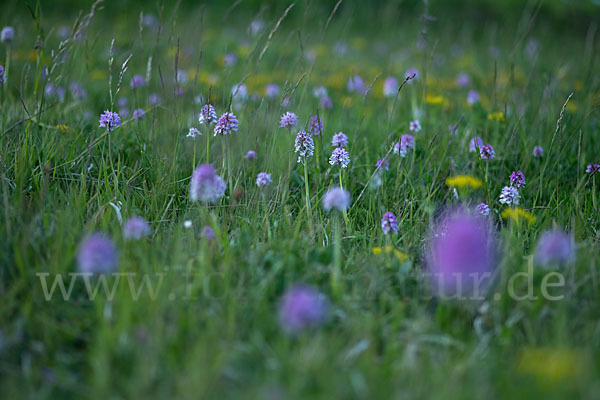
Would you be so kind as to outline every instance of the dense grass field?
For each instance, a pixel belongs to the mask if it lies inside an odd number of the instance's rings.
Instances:
[[[0,230],[0,392],[2,398],[346,398],[451,399],[600,398],[600,170],[600,96],[598,7],[585,1],[577,24],[556,17],[555,2],[512,3],[509,10],[488,15],[471,8],[451,12],[423,3],[379,2],[374,10],[353,2],[239,3],[114,5],[98,2],[12,4],[3,15],[0,55]],[[471,272],[490,274],[477,296],[471,283],[447,277]],[[437,283],[430,273],[442,273],[443,281]]]

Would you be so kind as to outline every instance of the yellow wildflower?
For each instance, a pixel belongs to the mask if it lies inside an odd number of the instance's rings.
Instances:
[[[469,187],[476,189],[482,186],[483,182],[477,178],[472,176],[464,175],[459,175],[452,177],[448,177],[445,182],[447,186],[460,188]]]
[[[506,219],[510,218],[518,222],[522,217],[530,223],[535,223],[536,219],[532,214],[519,207],[513,208],[509,207],[502,211],[501,216]]]
[[[106,76],[106,71],[98,69],[94,69],[96,70],[91,71],[90,76],[92,80],[101,80],[105,78]]]
[[[517,371],[523,374],[533,375],[544,383],[556,383],[574,378],[580,371],[580,363],[576,354],[572,351],[565,349],[537,348],[527,348],[522,350],[518,360]]]
[[[62,124],[58,124],[56,127],[56,129],[64,133],[69,132],[69,127],[66,125]]]
[[[393,253],[398,260],[402,263],[406,261],[408,259],[408,255],[399,250],[393,246],[389,245],[388,245],[384,247],[374,247],[372,250],[373,255],[376,255]]]
[[[426,97],[426,102],[429,104],[438,105],[444,103],[444,97],[442,96],[436,96],[428,94]]]
[[[494,121],[503,122],[505,121],[505,117],[503,113],[504,112],[495,112],[488,114],[487,118],[490,120]]]

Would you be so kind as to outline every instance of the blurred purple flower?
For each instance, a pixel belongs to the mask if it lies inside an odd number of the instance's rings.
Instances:
[[[270,185],[272,182],[272,178],[270,174],[265,172],[260,172],[257,176],[256,180],[256,184],[259,188],[263,188]]]
[[[477,293],[487,285],[496,266],[495,257],[496,250],[492,232],[485,219],[470,214],[465,211],[456,211],[445,215],[439,223],[435,226],[427,257],[427,267],[432,276],[433,289],[441,296],[451,294],[460,297],[476,291]],[[484,286],[475,287],[475,282]]]
[[[200,237],[210,241],[216,238],[216,235],[214,231],[211,226],[207,225],[205,225],[202,229],[200,233]]]
[[[325,295],[310,287],[303,285],[296,285],[290,289],[285,293],[280,301],[278,313],[279,321],[281,327],[288,335],[296,335],[308,330],[317,328],[324,324],[327,320],[330,306],[328,300]]]
[[[145,111],[142,109],[141,108],[133,110],[133,112],[132,116],[134,120],[139,121],[145,119]]]
[[[146,80],[144,76],[140,75],[135,75],[131,78],[130,83],[130,87],[133,89],[137,89],[146,86]]]
[[[206,203],[216,203],[223,197],[226,187],[224,180],[218,175],[212,165],[208,164],[203,164],[196,168],[191,178],[190,187],[190,197],[192,201],[198,201]]]
[[[475,136],[470,140],[469,145],[469,151],[471,152],[475,152],[482,149],[484,145],[483,139],[477,136]]]
[[[194,138],[198,136],[201,136],[202,134],[198,129],[194,127],[190,127],[187,135],[185,136],[187,137]]]
[[[79,272],[86,273],[99,274],[110,273],[114,271],[118,268],[118,257],[116,248],[111,239],[99,233],[95,233],[86,238],[80,246],[77,257]]]
[[[364,92],[365,88],[365,85],[361,77],[357,75],[350,77],[347,84],[347,90],[350,92],[355,92],[360,93]]]
[[[344,147],[348,145],[348,139],[346,135],[342,132],[340,132],[332,136],[332,141],[331,143],[333,147]]]
[[[334,209],[341,212],[347,209],[350,205],[350,194],[345,190],[339,187],[335,187],[328,190],[325,194],[322,201],[322,206],[326,212]]]
[[[539,239],[536,248],[534,258],[540,265],[546,267],[555,264],[561,264],[573,261],[575,257],[575,249],[572,236],[561,230],[550,230],[543,233]]]
[[[280,118],[280,122],[279,127],[284,128],[290,130],[298,124],[298,118],[296,114],[292,112],[287,112]]]
[[[456,82],[457,86],[461,88],[463,88],[469,85],[470,85],[471,80],[469,75],[466,73],[460,73],[457,77]]]
[[[251,161],[255,160],[256,156],[256,152],[252,150],[250,150],[246,153],[245,158],[245,159]]]
[[[533,156],[537,158],[542,157],[543,155],[544,150],[543,149],[541,146],[535,146],[533,149]]]
[[[412,77],[408,82],[409,83],[418,79],[419,78],[419,74],[417,69],[413,68],[409,68],[406,72],[405,75],[405,79]]]
[[[268,98],[275,98],[279,96],[280,94],[280,89],[278,85],[273,83],[271,83],[266,86],[265,92],[265,96]]]
[[[139,240],[143,237],[147,236],[152,232],[148,223],[143,217],[136,216],[127,220],[124,225],[123,230],[123,237],[126,239]]]
[[[320,100],[320,106],[325,109],[330,109],[333,107],[333,103],[330,97],[326,96],[323,96]]]
[[[311,135],[316,136],[321,136],[323,132],[323,123],[321,119],[318,115],[314,115],[310,117],[308,124],[308,131]]]
[[[470,90],[467,95],[467,103],[471,106],[480,101],[480,96],[478,92],[474,90]]]
[[[383,88],[383,93],[384,97],[391,98],[389,97],[394,97],[398,91],[399,87],[397,79],[394,77],[389,77],[384,81]]]
[[[421,127],[419,120],[414,120],[409,122],[409,130],[414,133],[421,131],[422,128]]]
[[[0,33],[0,40],[2,43],[6,43],[10,44],[14,39],[15,31],[14,33],[14,28],[10,26],[5,26]]]
[[[376,169],[378,169],[380,171],[384,170],[387,171],[389,170],[389,162],[384,158],[385,159],[381,159],[376,162]]]
[[[198,120],[200,124],[210,125],[217,122],[217,116],[216,112],[214,108],[211,104],[205,104],[202,108],[199,115]]]

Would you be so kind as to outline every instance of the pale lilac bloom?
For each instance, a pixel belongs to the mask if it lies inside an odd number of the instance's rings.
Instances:
[[[519,205],[519,201],[521,196],[517,188],[512,186],[506,186],[502,189],[499,199],[500,204],[505,204],[511,206],[515,205]]]
[[[140,75],[135,75],[131,78],[130,83],[130,87],[133,89],[137,89],[146,86],[146,80],[144,76]]]
[[[384,158],[385,159],[381,159],[376,162],[376,169],[379,170],[384,170],[388,171],[389,169],[389,162]]]
[[[142,217],[136,216],[127,220],[124,225],[123,230],[123,237],[126,239],[139,240],[144,237],[149,235],[151,233],[151,229],[147,221]]]
[[[410,83],[413,81],[418,79],[419,78],[419,74],[416,68],[410,68],[406,71],[405,75],[405,79],[409,79],[411,77],[413,78],[407,81]]]
[[[111,239],[99,233],[95,233],[86,238],[80,246],[77,257],[78,267],[79,272],[91,274],[102,274],[115,272],[118,267],[118,256],[116,247]]]
[[[533,149],[533,156],[537,158],[542,157],[543,155],[544,150],[543,149],[541,146],[535,146]]]
[[[335,187],[328,190],[325,194],[322,201],[322,206],[324,210],[328,212],[333,209],[341,212],[349,208],[350,204],[350,194],[345,190],[339,187]]]
[[[292,336],[297,335],[308,330],[312,330],[317,328],[324,324],[327,320],[330,306],[327,297],[323,294],[312,288],[304,285],[296,285],[287,291],[280,300],[278,312],[279,322],[283,331]]]
[[[117,103],[120,109],[121,108],[126,108],[128,105],[128,99],[125,97],[122,96],[118,98]]]
[[[154,93],[153,93],[149,95],[148,100],[149,104],[155,106],[153,105],[157,105],[161,103],[161,98],[158,94]]]
[[[480,101],[480,96],[478,92],[474,90],[470,90],[467,95],[467,103],[471,106]]]
[[[314,142],[311,135],[304,130],[300,130],[297,135],[295,141],[295,152],[298,153],[298,163],[303,162],[304,159],[308,158],[313,156],[314,152]]]
[[[245,158],[245,159],[251,161],[255,160],[256,156],[256,152],[252,150],[250,150],[246,153]]]
[[[334,135],[333,136],[331,144],[334,147],[344,147],[348,145],[348,139],[346,135],[342,132],[341,132]]]
[[[107,110],[100,116],[99,123],[99,127],[106,128],[108,132],[112,132],[115,128],[121,125],[121,121],[120,117],[118,113]]]
[[[0,41],[4,43],[9,43],[9,44],[13,41],[15,33],[14,32],[14,28],[10,26],[5,26],[0,33]]]
[[[198,136],[201,136],[202,134],[198,129],[194,127],[190,127],[187,135],[185,136],[187,137],[194,138]]]
[[[202,229],[200,233],[200,237],[210,241],[216,238],[216,235],[214,231],[211,226],[207,225],[205,225]]]
[[[477,136],[476,136],[472,138],[469,143],[469,151],[471,152],[475,152],[483,148],[484,144],[483,139]]]
[[[270,174],[265,172],[261,172],[257,175],[256,184],[259,188],[263,188],[270,185],[272,182],[272,178]]]
[[[235,53],[229,52],[225,54],[224,59],[224,65],[228,67],[231,66],[235,65],[235,64],[237,61],[237,55],[236,57]]]
[[[6,79],[5,70],[3,65],[0,65],[0,86],[2,86],[5,82],[6,84]]]
[[[481,203],[476,206],[476,211],[482,215],[487,216],[490,214],[490,210],[488,205],[484,203]]]
[[[517,188],[521,188],[525,186],[526,182],[524,174],[520,170],[518,171],[513,171],[510,176],[510,182],[511,186],[513,186]]]
[[[469,75],[465,73],[460,73],[457,77],[456,82],[457,86],[461,88],[463,88],[469,85],[470,85],[471,80]]]
[[[80,84],[76,82],[73,82],[69,87],[71,94],[71,95],[74,99],[79,101],[83,100],[87,98],[87,90]]]
[[[226,112],[222,114],[214,128],[214,135],[229,135],[234,132],[238,131],[238,121],[236,117],[232,112]]]
[[[320,99],[324,97],[328,96],[328,92],[326,88],[324,86],[320,86],[313,89],[313,96]]]
[[[214,108],[211,104],[205,104],[202,108],[199,115],[198,120],[200,124],[210,125],[217,122],[217,116],[216,112]]]
[[[433,289],[442,299],[444,295],[465,296],[471,293],[482,293],[491,280],[492,274],[496,266],[496,248],[492,231],[486,220],[465,211],[456,211],[444,216],[434,229],[426,261],[428,272],[431,273]],[[478,287],[474,286],[477,281]]]
[[[245,84],[237,84],[232,87],[231,92],[233,102],[237,104],[243,103],[247,101],[249,96],[248,94],[248,90]]]
[[[396,218],[396,216],[391,212],[386,212],[383,216],[381,222],[381,227],[385,235],[392,233],[392,234],[396,234],[398,231],[398,224]]]
[[[203,164],[196,168],[196,169],[193,173],[190,184],[190,197],[192,201],[198,201],[206,203],[215,203],[221,199],[224,195],[226,187],[224,180],[218,175],[212,165],[208,164]]]
[[[366,88],[364,83],[361,77],[357,75],[350,77],[347,84],[347,89],[349,92],[353,92],[362,93]]]
[[[298,118],[296,114],[291,112],[286,112],[280,119],[280,123],[279,127],[288,129],[289,130],[294,127],[298,124]]]
[[[279,96],[280,94],[280,89],[278,85],[273,83],[266,85],[265,94],[266,98],[275,98]]]
[[[333,108],[333,103],[330,97],[328,96],[323,96],[320,100],[320,106],[325,109],[329,109]]]
[[[600,171],[600,164],[596,163],[592,163],[594,164],[589,164],[586,168],[585,172],[588,173],[593,173],[598,171],[599,169]]]
[[[310,117],[308,124],[308,132],[310,133],[314,136],[321,136],[323,132],[323,123],[321,119],[318,115],[314,115]]]
[[[345,148],[341,147],[336,147],[333,151],[331,156],[329,160],[330,165],[337,165],[341,167],[342,168],[347,168],[348,165],[350,161],[349,154]]]
[[[546,267],[563,264],[571,262],[575,259],[575,248],[572,236],[559,229],[544,232],[539,239],[536,248],[534,258],[539,265]]]
[[[405,158],[408,153],[409,149],[414,149],[414,138],[412,135],[406,134],[401,136],[401,140],[395,144],[394,148],[393,150],[394,154],[398,154],[401,158]]]
[[[488,144],[483,146],[480,149],[480,155],[481,159],[488,160],[495,158],[495,152],[492,146]]]
[[[144,110],[140,108],[141,109],[135,109],[132,114],[133,119],[138,120],[136,121],[143,120],[145,117],[145,112]]]
[[[129,116],[129,110],[126,108],[121,108],[123,109],[119,109],[118,114],[123,118],[128,118]]]
[[[398,91],[399,86],[398,83],[397,79],[394,77],[389,77],[384,81],[383,88],[383,93],[384,97],[391,98],[389,97],[394,97]]]
[[[409,130],[414,133],[421,131],[422,128],[421,127],[419,120],[414,120],[409,122]]]

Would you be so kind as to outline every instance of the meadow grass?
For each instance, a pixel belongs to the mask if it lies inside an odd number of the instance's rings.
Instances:
[[[277,13],[233,7],[225,13],[209,6],[182,9],[167,5],[112,15],[108,4],[100,3],[72,18],[47,17],[38,2],[30,14],[10,21],[16,32],[13,42],[3,44],[6,81],[0,88],[2,112],[0,130],[0,388],[4,398],[446,398],[598,398],[599,392],[600,299],[598,294],[599,174],[586,173],[586,166],[600,161],[598,46],[595,24],[580,31],[555,31],[550,22],[536,20],[536,7],[525,8],[514,21],[459,24],[457,16],[431,15],[420,7],[421,17],[362,22],[359,9],[344,4],[325,10],[301,1],[285,6]],[[426,258],[433,226],[446,209],[471,208],[486,202],[499,248],[494,284],[481,300],[446,300],[427,295]],[[576,258],[561,270],[566,280],[558,302],[540,295],[544,270],[534,270],[532,288],[537,299],[518,301],[505,294],[511,274],[524,271],[542,232],[554,227],[570,232],[576,244]],[[84,280],[77,280],[67,301],[57,289],[48,300],[41,285],[45,272],[49,288],[55,277],[78,271],[77,253],[84,238],[98,231],[115,241],[119,256],[119,271],[136,275],[106,279],[115,296],[100,291],[90,300]],[[332,305],[325,325],[296,335],[285,333],[277,316],[282,293],[297,283],[307,283],[326,295]],[[227,185],[224,198],[211,205],[190,201],[190,178],[196,166],[210,161]],[[534,219],[503,217],[499,195],[516,169],[527,177],[519,205]],[[198,112],[209,101],[220,115],[230,109],[239,119],[239,131],[218,137],[198,122]],[[314,136],[315,154],[299,164],[293,147],[296,134],[315,114],[323,120],[323,136]],[[320,204],[327,190],[341,184],[350,194],[352,203],[344,215],[324,211]],[[347,135],[350,163],[343,171],[329,164],[332,135],[341,131]],[[145,217],[152,233],[138,242],[123,238],[123,222],[134,215]],[[423,129],[414,133],[414,146],[403,159],[391,149],[416,119]],[[382,95],[384,79],[393,75],[401,85],[409,67],[419,72],[390,97]],[[468,147],[474,135],[493,146],[497,157],[486,161]],[[97,126],[104,109],[121,113],[122,124],[111,132]],[[472,176],[481,182],[480,188],[449,188],[445,179],[459,175]],[[384,235],[379,221],[388,210],[397,216],[398,235]],[[278,125],[285,111],[297,113],[300,123],[290,131]],[[347,82],[355,74],[363,78],[365,92],[348,92]],[[326,109],[312,91],[325,86],[334,107]],[[255,185],[258,172],[270,172],[274,183],[262,189]],[[128,82],[136,74],[146,77],[147,85],[133,90]],[[232,87],[244,83],[249,97],[233,96]],[[268,99],[264,89],[274,82],[281,94]],[[462,88],[456,82],[459,73],[468,73],[471,82]],[[206,224],[216,232],[214,241],[200,236]],[[477,90],[481,101],[467,104],[468,90]],[[146,111],[143,121],[131,118],[134,108]],[[390,170],[376,170],[375,163],[385,157]],[[203,134],[195,138],[185,137],[192,126]],[[533,157],[534,145],[544,148],[543,157]],[[86,90],[86,97],[72,90],[74,82]],[[244,158],[249,149],[257,152],[255,161]],[[226,64],[226,54],[236,55],[233,65]],[[526,293],[526,281],[520,280],[517,290]],[[339,281],[331,283],[337,263]]]

